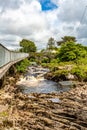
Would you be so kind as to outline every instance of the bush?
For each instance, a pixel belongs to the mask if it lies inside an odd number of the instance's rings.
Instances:
[[[58,59],[53,59],[52,58],[51,63],[58,63],[59,59],[57,58]]]
[[[87,68],[86,70],[85,66],[77,66],[73,68],[71,72],[72,72],[72,74],[76,75],[80,81],[82,81],[86,80],[87,76]]]
[[[76,59],[75,63],[78,65],[83,65],[81,66],[86,65],[87,65],[87,57],[83,58]]]
[[[44,58],[43,58],[41,62],[44,63],[49,63],[49,59],[46,57]]]
[[[58,53],[58,58],[59,56],[60,61],[73,61],[82,57],[86,57],[87,52],[85,48],[80,44],[76,44],[75,42],[69,41],[71,42],[67,42],[63,44],[62,45]]]
[[[21,64],[17,64],[16,67],[18,72],[23,73],[26,71],[27,66],[31,65],[30,64],[29,60],[28,59],[24,59],[24,60],[19,63]]]
[[[69,72],[67,71],[69,70],[63,70],[65,69],[61,70],[56,70],[56,71],[51,74],[53,74],[53,78],[51,78],[57,81],[63,80],[67,80],[67,78],[66,78]]]
[[[47,63],[41,63],[41,66],[45,68],[48,68],[49,66],[49,64]]]

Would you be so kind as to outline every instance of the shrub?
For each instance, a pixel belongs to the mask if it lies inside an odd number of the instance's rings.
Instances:
[[[83,58],[76,59],[75,63],[78,65],[87,65],[87,57]]]
[[[44,63],[49,63],[49,59],[46,57],[44,58],[43,58],[41,62]]]
[[[58,59],[53,59],[52,58],[51,63],[58,63],[59,59],[57,58]]]
[[[23,73],[26,71],[27,66],[31,65],[30,64],[29,60],[27,58],[25,59],[24,60],[19,63],[21,64],[17,64],[16,67],[18,72]]]
[[[41,63],[41,66],[47,68],[49,67],[49,64],[47,63]]]
[[[60,61],[73,61],[82,57],[86,57],[87,52],[85,48],[80,44],[76,44],[75,42],[69,41],[71,42],[67,42],[63,44],[62,45],[58,53],[58,58],[59,56]]]
[[[57,70],[54,72],[53,73],[53,79],[56,79],[57,81],[62,80],[66,80],[68,78],[66,78],[68,74],[68,70],[63,70],[65,69],[61,70]]]
[[[77,66],[73,68],[71,72],[72,72],[72,74],[76,75],[80,81],[85,80],[87,77],[87,68],[86,70],[84,66]]]

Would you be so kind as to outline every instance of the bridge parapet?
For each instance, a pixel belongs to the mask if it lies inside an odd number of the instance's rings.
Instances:
[[[2,80],[3,77],[9,69],[11,66],[20,61],[24,59],[30,55],[27,53],[22,53],[8,50],[8,49],[1,44],[0,45],[0,84],[1,82],[3,79]],[[1,83],[0,86],[1,88]]]
[[[1,67],[9,63],[9,62],[13,62],[23,58],[23,59],[29,56],[30,55],[26,53],[22,53],[8,50],[8,49],[1,44],[0,45],[0,67]]]

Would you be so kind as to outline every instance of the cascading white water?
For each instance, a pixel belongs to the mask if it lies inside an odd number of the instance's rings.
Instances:
[[[62,89],[59,85],[58,87],[58,83],[48,80],[44,78],[44,74],[46,74],[49,70],[45,68],[43,68],[40,66],[34,67],[36,66],[29,66],[27,70],[27,72],[24,77],[20,77],[20,81],[18,82],[17,83],[18,86],[22,86],[20,87],[22,88],[24,93],[28,94],[29,93],[45,93],[58,92],[62,91]]]

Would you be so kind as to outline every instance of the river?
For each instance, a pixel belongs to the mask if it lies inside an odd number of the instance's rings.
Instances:
[[[49,93],[56,92],[58,93],[62,91],[66,91],[69,89],[67,88],[63,88],[58,85],[58,83],[50,80],[48,80],[44,78],[44,74],[46,74],[49,70],[47,68],[43,68],[40,66],[29,66],[25,75],[20,77],[19,82],[18,80],[17,85],[21,88],[22,92],[26,94],[33,93]]]
[[[44,79],[44,74],[48,72],[50,70],[46,69],[45,69],[40,66],[29,66],[24,76],[20,76],[20,79],[17,84],[22,89],[23,93],[15,86],[16,79],[12,77],[7,78],[7,83],[3,89],[1,89],[0,94],[0,130],[7,130],[7,129],[11,130],[15,129],[16,130],[43,130],[65,130],[63,129],[72,130],[87,130],[87,83],[83,84],[83,83],[78,84],[77,88],[72,88],[69,92],[59,93],[61,91],[65,91],[64,88],[60,87],[58,83],[48,80]],[[7,84],[10,83],[12,84]]]

